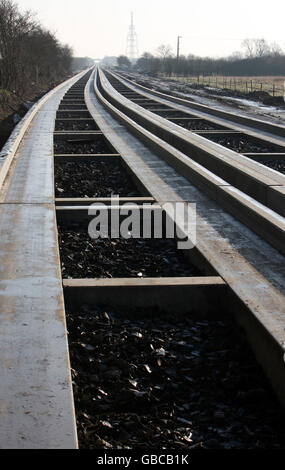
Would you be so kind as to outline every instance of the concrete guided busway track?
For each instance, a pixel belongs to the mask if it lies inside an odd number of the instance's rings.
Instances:
[[[77,439],[70,371],[61,277],[56,234],[53,174],[53,135],[56,110],[65,92],[80,78],[82,74],[71,79],[54,89],[32,108],[29,113],[19,125],[2,151],[2,165],[0,169],[1,192],[0,197],[0,346],[0,448],[6,449],[29,448],[77,448]]]
[[[73,78],[53,92],[37,111],[24,135],[19,135],[20,145],[14,155],[5,148],[6,172],[1,194],[1,273],[1,387],[0,441],[3,448],[77,448],[77,437],[81,448],[139,448],[147,446],[186,448],[197,445],[213,446],[212,433],[221,425],[220,446],[282,446],[282,433],[278,433],[279,406],[247,343],[237,331],[237,323],[242,325],[257,359],[268,377],[280,403],[284,408],[284,257],[281,253],[282,216],[269,207],[265,189],[272,182],[261,178],[266,169],[255,172],[255,165],[244,166],[241,158],[236,183],[242,185],[240,175],[252,174],[251,196],[207,167],[209,159],[205,152],[204,165],[190,140],[161,116],[149,121],[147,111],[118,94],[101,71]],[[94,239],[87,234],[94,215],[88,209],[93,203],[108,216],[106,220],[125,222],[131,209],[139,220],[147,215],[162,222],[163,235],[166,223],[172,216],[168,203],[197,204],[191,215],[197,224],[197,241],[181,217],[176,222],[179,232],[193,241],[193,249],[177,250],[175,240],[153,238],[125,239],[119,234],[114,238]],[[161,431],[149,443],[146,437],[152,433],[154,419],[158,420]],[[241,198],[246,201],[245,220],[240,218]],[[175,136],[185,140],[183,150],[177,148]],[[163,129],[163,136],[151,131],[157,125]],[[230,165],[229,178],[234,178],[234,165]],[[142,122],[135,122],[137,110]],[[239,420],[239,426],[231,426],[233,420]],[[225,194],[230,195],[225,206]],[[234,158],[230,152],[227,162]]]
[[[275,374],[282,402],[284,398],[284,343],[285,322],[284,309],[284,258],[278,251],[262,240],[264,234],[261,219],[253,226],[254,215],[262,206],[251,198],[253,213],[247,212],[245,217],[241,216],[241,202],[249,198],[235,188],[208,171],[201,165],[195,165],[195,161],[191,160],[163,140],[174,139],[176,134],[171,126],[167,127],[161,119],[160,124],[166,138],[162,139],[150,132],[151,126],[155,127],[153,120],[149,119],[148,130],[143,127],[149,117],[148,112],[138,111],[137,106],[125,98],[121,98],[100,71],[94,87],[98,98],[122,124],[111,122],[106,130],[108,137],[112,136],[120,141],[123,134],[129,146],[122,147],[131,165],[148,185],[152,184],[151,194],[160,202],[176,200],[197,202],[197,248],[212,265],[217,273],[226,281],[237,302],[236,314],[238,319],[245,327],[254,349],[271,379]],[[279,235],[284,241],[284,219],[274,212],[262,207],[263,214],[267,214],[281,224]],[[149,149],[146,155],[146,150],[136,151],[136,146],[144,145],[138,141],[143,141]],[[235,219],[236,217],[261,235],[256,235]],[[158,178],[167,181],[167,187],[158,184]],[[229,200],[232,194],[238,195],[239,202]],[[181,176],[171,171],[169,166],[163,160],[175,168]],[[282,248],[282,243],[277,242],[276,248]],[[160,158],[150,156],[154,151]],[[221,191],[226,191],[228,196],[221,195]],[[191,143],[189,149],[186,153],[192,151]],[[230,216],[228,212],[232,213],[234,217]],[[140,157],[136,158],[138,152]],[[182,177],[183,172],[186,178]]]

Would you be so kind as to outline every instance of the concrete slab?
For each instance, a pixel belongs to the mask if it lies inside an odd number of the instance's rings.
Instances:
[[[53,168],[53,139],[54,123],[57,107],[65,92],[78,78],[78,76],[55,90],[34,116],[28,128],[23,131],[20,145],[15,141],[13,160],[6,182],[5,190],[1,192],[0,216],[0,385],[0,449],[73,449],[78,448],[67,338],[55,216]]]
[[[65,319],[55,226],[54,206],[50,205],[26,204],[1,204],[0,209],[0,379],[1,384],[0,405],[0,449],[71,449],[77,447],[77,441],[66,331]]]
[[[209,313],[213,315],[222,307],[224,295],[226,296],[227,287],[225,282],[219,277],[204,277],[200,278],[169,278],[157,279],[153,278],[143,279],[105,279],[63,280],[66,303],[80,306],[81,299],[84,298],[89,305],[103,305],[109,302],[110,299],[115,299],[116,306],[128,306],[128,308],[137,307],[146,308],[150,306],[168,311],[172,311],[178,308],[180,313],[200,315],[202,317]]]

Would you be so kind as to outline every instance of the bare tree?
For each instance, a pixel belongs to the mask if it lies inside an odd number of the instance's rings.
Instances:
[[[271,54],[274,56],[281,56],[283,53],[283,51],[281,47],[278,43],[274,42],[271,45]]]
[[[22,96],[31,85],[41,79],[45,84],[50,79],[54,80],[64,75],[69,69],[71,65],[72,53],[71,49],[67,46],[62,46],[58,41],[54,34],[40,26],[36,20],[35,16],[32,12],[28,11],[21,13],[18,8],[17,4],[10,0],[0,0],[0,53],[2,57],[1,64],[1,86],[7,90],[13,91]]]
[[[255,46],[256,56],[259,57],[260,57],[271,54],[270,53],[270,46],[266,41],[265,39],[255,39]]]
[[[170,45],[160,45],[157,49],[157,51],[160,57],[164,60],[168,57],[172,56],[172,49]]]
[[[253,39],[250,39],[248,38],[244,40],[241,45],[246,51],[245,52],[246,56],[252,58],[250,57],[254,57],[255,51],[255,44]]]
[[[10,0],[0,0],[0,51],[3,59],[2,62],[2,80],[5,86],[9,88],[16,85],[17,76],[19,72],[20,64],[18,59],[21,53],[22,47],[22,42],[27,35],[32,31],[35,26],[32,13],[28,11],[24,14],[20,14],[17,5]]]
[[[272,47],[276,48],[276,44],[275,42],[275,46],[271,45],[263,38],[259,39],[255,38],[256,39],[252,39],[246,38],[242,43],[242,47],[246,49],[246,57],[252,58],[255,57],[262,57],[268,55],[272,52]]]
[[[285,56],[278,44],[274,43],[269,43],[263,39],[245,39],[242,44],[243,48],[247,48],[245,55],[238,51],[228,57],[217,59],[209,57],[200,57],[189,54],[187,58],[182,55],[178,64],[174,56],[169,56],[165,45],[159,48],[159,57],[155,57],[147,52],[137,61],[137,69],[143,71],[156,74],[159,72],[164,72],[170,75],[175,72],[181,75],[212,74],[239,75],[285,75]]]

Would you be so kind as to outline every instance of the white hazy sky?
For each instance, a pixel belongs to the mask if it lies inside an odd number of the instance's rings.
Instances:
[[[234,3],[227,0],[202,0],[194,2],[189,0],[53,0],[18,0],[18,4],[21,10],[31,9],[36,12],[38,18],[42,24],[55,32],[60,40],[72,46],[76,56],[89,56],[93,58],[101,58],[107,55],[115,55],[126,54],[126,41],[130,19],[130,11],[134,12],[135,27],[138,37],[140,54],[146,51],[156,53],[156,48],[162,44],[169,44],[175,53],[178,34],[182,36],[181,47],[181,53],[186,55],[190,53],[204,56],[208,55],[216,57],[227,55],[241,49],[241,43],[244,38],[264,38],[269,41],[277,41],[285,51],[284,19],[285,7],[285,0],[273,0],[266,2],[259,0],[240,0]]]

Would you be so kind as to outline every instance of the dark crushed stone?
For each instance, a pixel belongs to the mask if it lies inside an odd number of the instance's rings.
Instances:
[[[177,247],[175,240],[171,239],[102,239],[94,240],[89,237],[87,230],[82,230],[78,228],[65,228],[59,225],[59,243],[62,267],[62,273],[64,278],[122,278],[153,277],[200,276],[201,272],[187,261],[184,254]]]
[[[58,131],[81,131],[98,130],[98,127],[94,121],[63,121],[57,120],[55,126],[55,130]]]
[[[123,197],[139,197],[140,195],[127,172],[122,166],[120,162],[115,162],[114,160],[104,161],[94,160],[90,162],[73,162],[56,164],[55,169],[55,177],[56,197],[72,198],[73,197],[78,198],[79,197],[86,198],[109,197],[113,195],[119,195]]]
[[[85,104],[75,104],[77,103],[71,104],[67,104],[64,102],[62,103],[61,103],[58,109],[61,110],[86,110],[86,111],[88,110]]]
[[[201,120],[189,121],[181,120],[183,121],[174,121],[174,123],[188,130],[198,130],[196,131],[203,130],[217,130],[221,129],[221,127],[212,123],[208,121]]]
[[[258,365],[243,335],[229,316],[199,320],[174,312],[170,314],[151,309],[139,310],[107,307],[101,308],[89,308],[85,306],[76,311],[67,313],[73,382],[80,447],[88,449],[169,449],[190,450],[195,448],[252,449],[285,449],[284,420],[261,369]]]
[[[260,163],[281,173],[285,174],[285,160],[279,160],[278,159],[274,160],[260,161]]]
[[[66,97],[68,98],[64,98],[61,102],[60,105],[67,105],[71,106],[76,105],[84,106],[85,109],[87,109],[85,102],[84,97],[80,98]]]
[[[54,150],[55,154],[105,154],[103,153],[109,154],[113,152],[107,144],[103,137],[97,137],[99,138],[94,139],[86,137],[86,139],[81,138],[81,142],[79,142],[80,138],[78,138],[78,143],[72,142],[72,138],[68,136],[65,140],[63,138],[55,140],[54,146]]]
[[[207,135],[203,137],[233,150],[239,153],[272,153],[280,151],[273,145],[269,144],[258,143],[251,139],[247,136],[239,136],[235,137],[229,136],[223,136],[223,137]]]
[[[155,112],[157,110],[163,110],[167,111],[169,108],[169,107],[165,105],[155,104],[156,105],[150,104],[145,105],[143,104],[137,103],[145,109],[150,110],[148,111]]]
[[[172,110],[174,111],[151,111],[154,113],[160,116],[166,118],[164,119],[181,118],[186,118],[190,116],[183,112]]]
[[[71,118],[69,119],[85,118],[90,119],[91,117],[89,111],[80,112],[78,111],[57,111],[57,119],[66,119]]]

